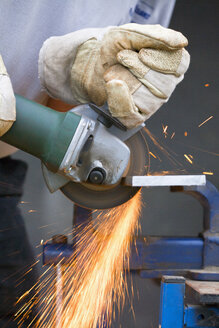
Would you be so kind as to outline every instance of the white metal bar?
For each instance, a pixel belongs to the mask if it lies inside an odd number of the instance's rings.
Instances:
[[[163,176],[128,176],[123,179],[123,183],[126,185],[136,187],[143,187],[164,186],[201,186],[206,184],[206,176],[204,175],[167,175]]]

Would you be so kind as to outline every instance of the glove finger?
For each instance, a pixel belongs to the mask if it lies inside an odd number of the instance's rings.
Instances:
[[[140,82],[144,85],[156,96],[163,99],[167,99],[173,91],[176,85],[183,79],[178,78],[185,73],[188,68],[190,60],[190,57],[188,53],[185,49],[174,51],[163,51],[151,49],[142,49],[138,55],[135,51],[127,50],[120,51],[117,55],[117,59],[120,63],[126,67],[137,77]],[[155,70],[159,73],[155,74]]]
[[[179,32],[169,29],[163,27],[159,25],[149,25],[131,24],[127,24],[119,27],[115,27],[108,30],[108,31],[101,41],[102,46],[101,50],[102,56],[102,63],[105,69],[106,69],[115,64],[116,64],[116,56],[119,51],[127,49],[137,51],[139,51],[143,48],[150,48],[171,50],[176,49],[180,49],[186,46],[188,43],[187,39]]]
[[[144,86],[145,85],[150,91],[153,94],[157,97],[161,99],[165,99],[167,101],[170,96],[174,90],[177,84],[181,82],[183,80],[184,76],[183,74],[179,77],[176,76],[171,74],[165,74],[152,70],[150,70],[145,76],[144,78],[140,79],[140,80]]]
[[[123,50],[118,53],[117,56],[118,61],[124,66],[128,68],[131,73],[135,75],[141,84],[143,84],[154,94],[158,97],[161,98],[165,99],[167,98],[165,94],[146,79],[144,78],[146,75],[150,70],[150,68],[144,64],[142,62],[139,58],[138,54],[134,51],[130,50]]]
[[[184,76],[176,77],[175,75],[165,74],[151,70],[146,75],[144,79],[146,82],[132,95],[134,103],[145,116],[145,120],[149,119],[164,103],[168,101],[168,100],[175,88],[178,83],[182,80]],[[145,87],[146,83],[150,83],[154,89],[159,90],[166,97],[158,97],[156,92],[153,92],[153,89]]]
[[[126,30],[124,31],[134,32],[133,35],[137,34],[143,37],[142,40],[146,45],[145,47],[151,47],[167,49],[179,49],[188,45],[188,41],[184,35],[180,32],[167,28],[165,28],[158,24],[157,25],[143,24],[136,24],[133,23],[129,24],[121,25],[121,29]],[[137,42],[135,43],[134,38],[130,38],[132,33],[129,33],[125,36],[133,43],[134,49],[139,50],[145,46],[141,45]],[[148,44],[149,41],[149,46]]]
[[[145,115],[140,113],[135,105],[127,84],[123,81],[119,80],[112,80],[106,83],[107,96],[107,100],[109,108],[110,113],[115,117],[119,119],[123,124],[129,128],[135,127],[141,124],[145,121]]]
[[[126,68],[123,66],[119,64],[118,64],[110,67],[104,74],[104,78],[105,82],[108,82],[112,80],[119,80],[124,81],[127,85],[131,94],[132,94],[141,86],[141,82]]]
[[[143,85],[139,88],[136,91],[133,95],[133,100],[135,104],[141,112],[145,114],[147,119],[153,114],[161,107],[163,103],[167,102],[172,93],[179,82],[181,82],[184,77],[184,74],[187,69],[189,65],[189,54],[183,49],[180,63],[174,68],[170,68],[168,74],[157,71],[151,69],[147,72],[143,78],[139,78]],[[172,74],[174,69],[176,74]],[[159,67],[160,70],[164,67]]]
[[[140,60],[137,52],[130,50],[121,50],[117,55],[117,59],[119,63],[128,68],[130,72],[136,76],[138,78],[142,78],[146,75],[145,74],[151,69],[148,67]]]
[[[139,59],[146,65],[152,69],[166,74],[173,74],[177,76],[179,76],[185,73],[188,68],[190,60],[190,56],[186,50],[184,49],[169,51],[164,50],[148,49],[141,49],[139,53]]]
[[[162,99],[154,95],[148,88],[143,85],[132,95],[135,106],[137,106],[139,110],[139,112],[140,110],[143,116],[144,114],[145,121],[151,117],[166,101],[165,99]]]
[[[113,28],[109,30],[106,36],[103,41],[105,42],[104,49],[108,44],[113,44],[113,49],[110,50],[116,50],[117,53],[121,50],[128,49],[132,50],[139,51],[143,48],[168,49],[180,49],[188,45],[188,40],[179,32],[169,29],[163,27],[159,25],[148,25],[134,24],[132,23]]]
[[[134,51],[130,50],[126,50],[120,51],[117,55],[117,59],[119,63],[126,67],[138,78],[143,78],[146,73],[151,69],[164,73],[169,74],[175,74],[177,77],[185,73],[189,66],[190,60],[190,56],[188,52],[184,48],[179,50],[174,50],[170,51],[151,49],[152,48],[144,49],[146,48],[140,50],[139,54]]]

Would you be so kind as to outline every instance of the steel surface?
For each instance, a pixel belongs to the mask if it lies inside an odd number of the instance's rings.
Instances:
[[[136,187],[145,187],[164,186],[202,186],[206,184],[206,176],[204,175],[166,175],[164,176],[126,176],[123,180],[124,185]]]

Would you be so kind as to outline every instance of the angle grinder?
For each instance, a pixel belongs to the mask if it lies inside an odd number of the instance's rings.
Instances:
[[[137,193],[139,187],[125,185],[124,178],[128,176],[145,175],[146,158],[145,153],[145,142],[140,130],[143,126],[129,130],[120,122],[111,116],[106,105],[100,108],[93,104],[80,105],[65,113],[56,111],[20,96],[16,95],[17,118],[11,129],[3,136],[1,140],[42,160],[42,169],[46,183],[51,193],[60,190],[72,201],[83,207],[94,209],[104,209],[117,206],[127,201]]]

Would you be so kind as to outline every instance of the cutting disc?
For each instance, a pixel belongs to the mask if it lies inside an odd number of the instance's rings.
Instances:
[[[61,190],[64,194],[69,199],[80,206],[87,208],[94,209],[105,209],[115,207],[127,201],[133,197],[137,192],[141,188],[137,187],[132,187],[119,184],[111,186],[96,185],[88,183],[76,183],[71,181],[61,188]],[[145,140],[140,131],[125,142],[130,150],[130,159],[129,166],[125,175],[131,176],[136,175],[145,175],[146,171],[145,167],[147,162],[146,151],[146,147]]]

